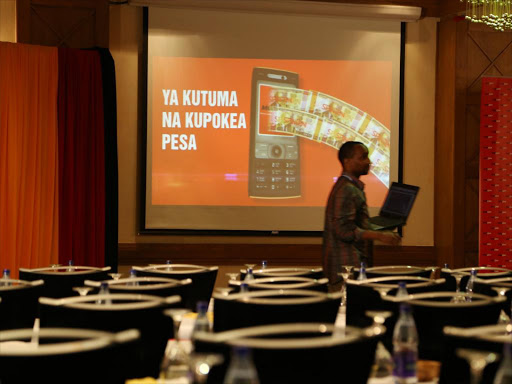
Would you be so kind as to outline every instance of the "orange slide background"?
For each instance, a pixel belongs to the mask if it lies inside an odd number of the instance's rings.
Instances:
[[[301,197],[290,199],[256,199],[248,197],[248,183],[252,71],[254,67],[267,67],[299,73],[299,88],[318,91],[342,100],[368,113],[390,128],[392,67],[391,62],[373,61],[329,61],[250,59],[194,58],[153,57],[152,68],[152,153],[152,205],[270,206],[324,206],[335,179],[341,172],[336,149],[300,137]],[[230,113],[245,114],[247,129],[185,128],[185,112]],[[182,106],[182,90],[236,91],[239,107]],[[162,150],[162,134],[195,134],[197,150],[171,150],[168,144],[166,150]],[[362,178],[365,185],[369,206],[380,207],[388,190],[372,173]],[[162,112],[180,113],[181,128],[162,128]],[[179,105],[165,106],[162,89],[177,89]]]

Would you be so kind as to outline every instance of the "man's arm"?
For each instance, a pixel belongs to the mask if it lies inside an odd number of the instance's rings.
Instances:
[[[335,197],[334,206],[334,216],[336,237],[342,241],[348,243],[360,240],[360,239],[369,240],[377,240],[389,245],[398,245],[401,239],[398,234],[388,231],[375,231],[358,227],[356,223],[357,205],[357,196],[353,194],[350,188],[345,187],[340,189]]]

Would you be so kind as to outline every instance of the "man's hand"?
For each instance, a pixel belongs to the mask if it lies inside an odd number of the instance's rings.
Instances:
[[[378,232],[379,234],[378,240],[383,243],[389,245],[397,245],[401,242],[401,238],[397,233],[388,231],[381,231],[383,232]]]

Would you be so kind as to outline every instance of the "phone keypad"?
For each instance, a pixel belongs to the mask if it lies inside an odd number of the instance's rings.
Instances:
[[[300,195],[300,181],[298,175],[298,163],[296,160],[278,159],[257,159],[254,163],[254,190],[262,195],[271,197]]]

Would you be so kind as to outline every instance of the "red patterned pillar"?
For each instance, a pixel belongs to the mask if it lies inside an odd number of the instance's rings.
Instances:
[[[491,266],[512,268],[512,116],[512,78],[484,77],[482,81],[480,131],[480,218],[479,265],[484,266]]]

